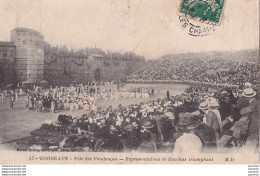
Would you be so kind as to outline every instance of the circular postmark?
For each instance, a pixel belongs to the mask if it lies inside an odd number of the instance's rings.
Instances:
[[[201,37],[206,36],[215,31],[215,24],[207,22],[205,23],[202,21],[198,21],[190,19],[186,16],[184,15],[180,15],[179,17],[179,21],[183,30],[187,31],[188,34],[192,36],[196,36]]]

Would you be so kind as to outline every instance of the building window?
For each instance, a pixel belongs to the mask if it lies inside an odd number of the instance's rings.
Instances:
[[[23,44],[26,44],[26,40],[23,40]]]

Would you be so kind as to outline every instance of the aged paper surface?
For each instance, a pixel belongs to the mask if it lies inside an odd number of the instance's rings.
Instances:
[[[241,0],[234,2],[230,0],[116,0],[40,0],[0,0],[0,146],[0,164],[154,164],[259,164],[259,114],[258,64],[259,50],[259,0]]]

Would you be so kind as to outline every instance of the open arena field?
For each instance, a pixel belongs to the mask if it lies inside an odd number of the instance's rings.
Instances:
[[[13,140],[25,137],[30,135],[30,132],[40,127],[43,122],[47,120],[51,120],[56,121],[59,114],[73,115],[73,117],[82,115],[87,112],[83,110],[75,111],[59,111],[53,114],[49,112],[37,112],[26,110],[25,106],[25,102],[26,96],[20,96],[17,102],[14,103],[14,111],[8,111],[9,102],[7,99],[3,102],[0,101],[0,127],[1,131],[0,136],[0,143],[2,143]],[[166,96],[166,91],[169,89],[170,95],[174,95],[181,94],[185,89],[188,85],[168,84],[134,84],[132,83],[124,85],[127,87],[153,87],[155,90],[155,95],[148,98],[130,98],[120,99],[119,101],[113,100],[110,101],[100,100],[97,101],[97,106],[102,108],[100,109],[105,109],[109,106],[116,107],[120,104],[127,106],[131,104],[136,104],[154,99],[162,98]],[[113,87],[117,85],[109,85]]]

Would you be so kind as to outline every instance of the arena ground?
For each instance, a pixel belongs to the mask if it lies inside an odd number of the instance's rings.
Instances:
[[[63,114],[72,115],[73,117],[82,115],[87,112],[83,110],[75,111],[60,111],[56,113],[52,114],[49,112],[45,112],[37,113],[33,111],[27,110],[25,108],[25,102],[26,96],[22,96],[18,98],[18,102],[14,102],[14,112],[8,112],[9,101],[7,100],[3,102],[0,101],[0,128],[2,133],[0,133],[0,144],[9,141],[29,136],[31,131],[40,127],[43,122],[47,120],[51,120],[56,121],[59,114]],[[152,87],[155,89],[155,93],[158,92],[157,94],[149,98],[134,98],[122,99],[119,101],[114,100],[110,101],[106,101],[102,100],[97,101],[97,106],[103,109],[107,108],[110,104],[111,106],[116,107],[120,104],[127,106],[131,104],[136,104],[142,102],[146,102],[152,99],[162,98],[166,96],[166,91],[169,89],[170,95],[174,95],[181,94],[185,89],[189,85],[167,84],[134,84],[132,83],[124,85],[127,87]]]

